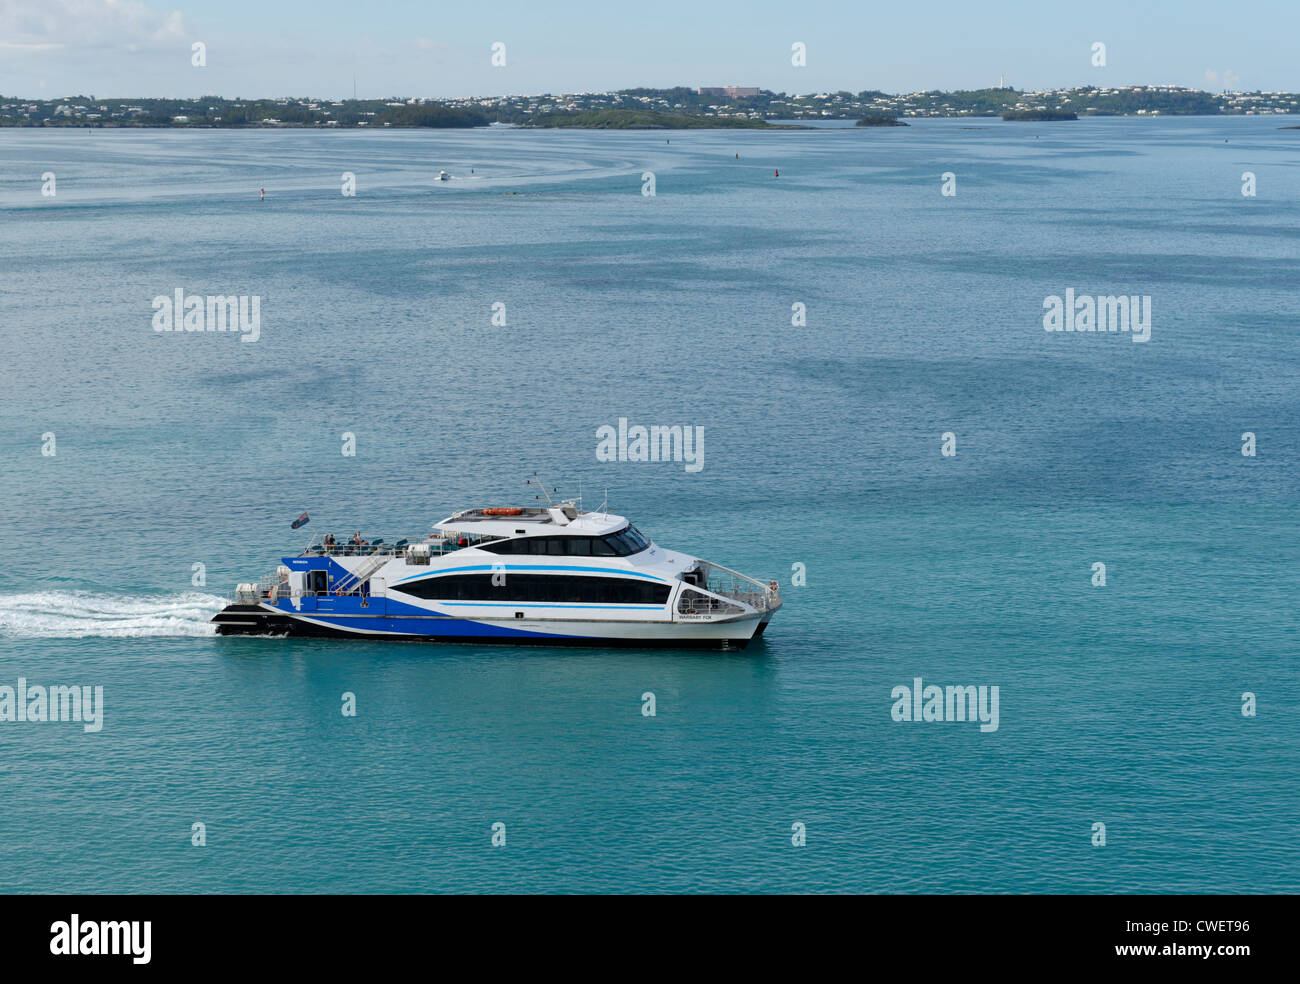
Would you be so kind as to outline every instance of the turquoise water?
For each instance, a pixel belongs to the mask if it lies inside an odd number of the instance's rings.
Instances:
[[[689,133],[0,131],[0,312],[5,372],[0,398],[0,681],[104,686],[104,728],[88,735],[77,723],[0,722],[0,890],[53,892],[802,891],[939,892],[1299,891],[1297,544],[1300,134],[1273,118],[1085,120],[1063,125],[941,120],[890,131]],[[520,502],[534,470],[595,506],[604,498],[659,542],[783,584],[786,604],[761,642],[735,653],[216,639],[205,622],[234,583],[265,573],[315,531],[416,534],[455,508]],[[1075,292],[1152,296],[1152,339],[1043,332],[1043,299]],[[151,299],[186,291],[261,297],[261,337],[153,332]],[[705,467],[595,460],[596,429],[618,421],[704,427]],[[892,689],[925,683],[1000,687],[999,726],[892,720]],[[1256,173],[1258,197],[1242,197],[1242,172]],[[340,195],[342,172],[356,174],[357,197]],[[342,693],[357,694],[357,717],[340,714]],[[191,846],[192,823],[207,824],[207,846]],[[942,173],[956,174],[957,196],[940,195]],[[806,304],[807,327],[791,326],[792,304]],[[56,197],[40,196],[44,172],[56,174]]]

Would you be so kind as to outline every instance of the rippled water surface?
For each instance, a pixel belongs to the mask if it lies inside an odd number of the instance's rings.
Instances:
[[[314,132],[0,131],[0,482],[0,682],[103,686],[104,726],[0,721],[2,891],[329,892],[520,891],[1227,892],[1298,891],[1297,477],[1300,134],[1274,118],[1085,120],[1070,124],[934,121],[894,130],[794,132]],[[782,584],[786,603],[763,640],[741,653],[577,650],[215,638],[206,622],[234,582],[260,576],[316,532],[416,535],[455,508],[520,502],[534,470],[594,506],[605,498],[658,542]],[[1151,296],[1152,339],[1043,332],[1043,299],[1066,292]],[[175,292],[259,295],[262,335],[155,333],[151,300]],[[596,461],[596,430],[618,421],[704,427],[704,466]],[[891,692],[920,676],[926,684],[999,686],[999,724],[894,721]],[[57,174],[57,197],[40,196],[45,171]],[[1241,195],[1244,171],[1257,175],[1258,197]],[[357,695],[357,717],[340,714],[343,692]],[[193,823],[207,824],[207,846],[191,846]],[[944,172],[956,174],[957,196],[939,194]]]

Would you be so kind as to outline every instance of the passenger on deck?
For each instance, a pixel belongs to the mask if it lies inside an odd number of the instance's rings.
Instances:
[[[336,544],[335,538],[333,537],[332,533],[325,535],[323,542],[326,552],[332,552],[332,551]]]
[[[368,545],[367,541],[362,538],[359,531],[357,531],[351,541],[354,546],[363,546]]]

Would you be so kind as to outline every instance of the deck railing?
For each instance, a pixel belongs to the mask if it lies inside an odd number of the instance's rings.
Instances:
[[[779,588],[774,581],[768,585],[732,570],[702,560],[699,565],[699,570],[703,576],[703,587],[710,592],[741,602],[761,612],[765,612],[780,606]]]
[[[720,615],[739,614],[745,611],[740,606],[722,598],[714,597],[688,586],[678,594],[677,608],[678,614],[689,615]]]
[[[339,541],[331,545],[325,545],[322,536],[317,536],[302,552],[301,556],[329,556],[350,557],[380,555],[396,556],[403,553],[414,543],[429,543],[431,552],[443,552],[441,540],[414,540],[408,537],[398,538],[375,537],[362,544],[354,544],[349,541]]]
[[[371,558],[352,565],[361,576],[342,580],[328,591],[315,593],[320,595],[341,596],[363,594],[362,588],[380,565],[377,561],[386,558],[408,557],[413,564],[428,564],[430,558],[453,552],[462,548],[460,540],[465,539],[470,545],[497,538],[458,534],[429,537],[372,537],[362,544],[347,542],[324,543],[325,534],[316,534],[298,556],[307,557]],[[259,602],[291,596],[288,576],[278,569],[253,582],[245,582],[237,585],[231,597],[236,603]],[[302,592],[299,597],[315,596],[312,592]]]
[[[248,582],[237,585],[231,596],[231,601],[235,603],[259,603],[268,601],[272,602],[291,597],[302,598],[355,596],[370,593],[362,590],[369,580],[351,586],[322,591],[310,590],[303,590],[297,594],[292,594],[290,583],[287,577],[283,577],[277,572],[262,576],[257,582]]]
[[[442,537],[368,537],[366,543],[354,544],[349,540],[326,545],[323,536],[318,534],[302,552],[301,556],[333,556],[348,557],[381,555],[394,556],[401,555],[414,545],[428,544],[430,554],[437,556],[461,549],[460,539],[468,540],[466,546],[501,538],[461,534]]]

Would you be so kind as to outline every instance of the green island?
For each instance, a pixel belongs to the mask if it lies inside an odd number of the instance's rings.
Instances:
[[[863,127],[876,127],[907,126],[910,125],[901,121],[892,115],[881,113],[868,113],[859,118],[854,126]]]
[[[390,107],[376,116],[374,121],[376,125],[410,127],[457,128],[487,126],[492,121],[481,112],[464,109],[456,109],[435,105],[406,105],[399,107]]]
[[[1027,109],[1025,110],[1010,110],[1003,113],[1000,117],[1005,121],[1057,121],[1078,120],[1078,115],[1074,112],[1068,111],[1041,109]]]

